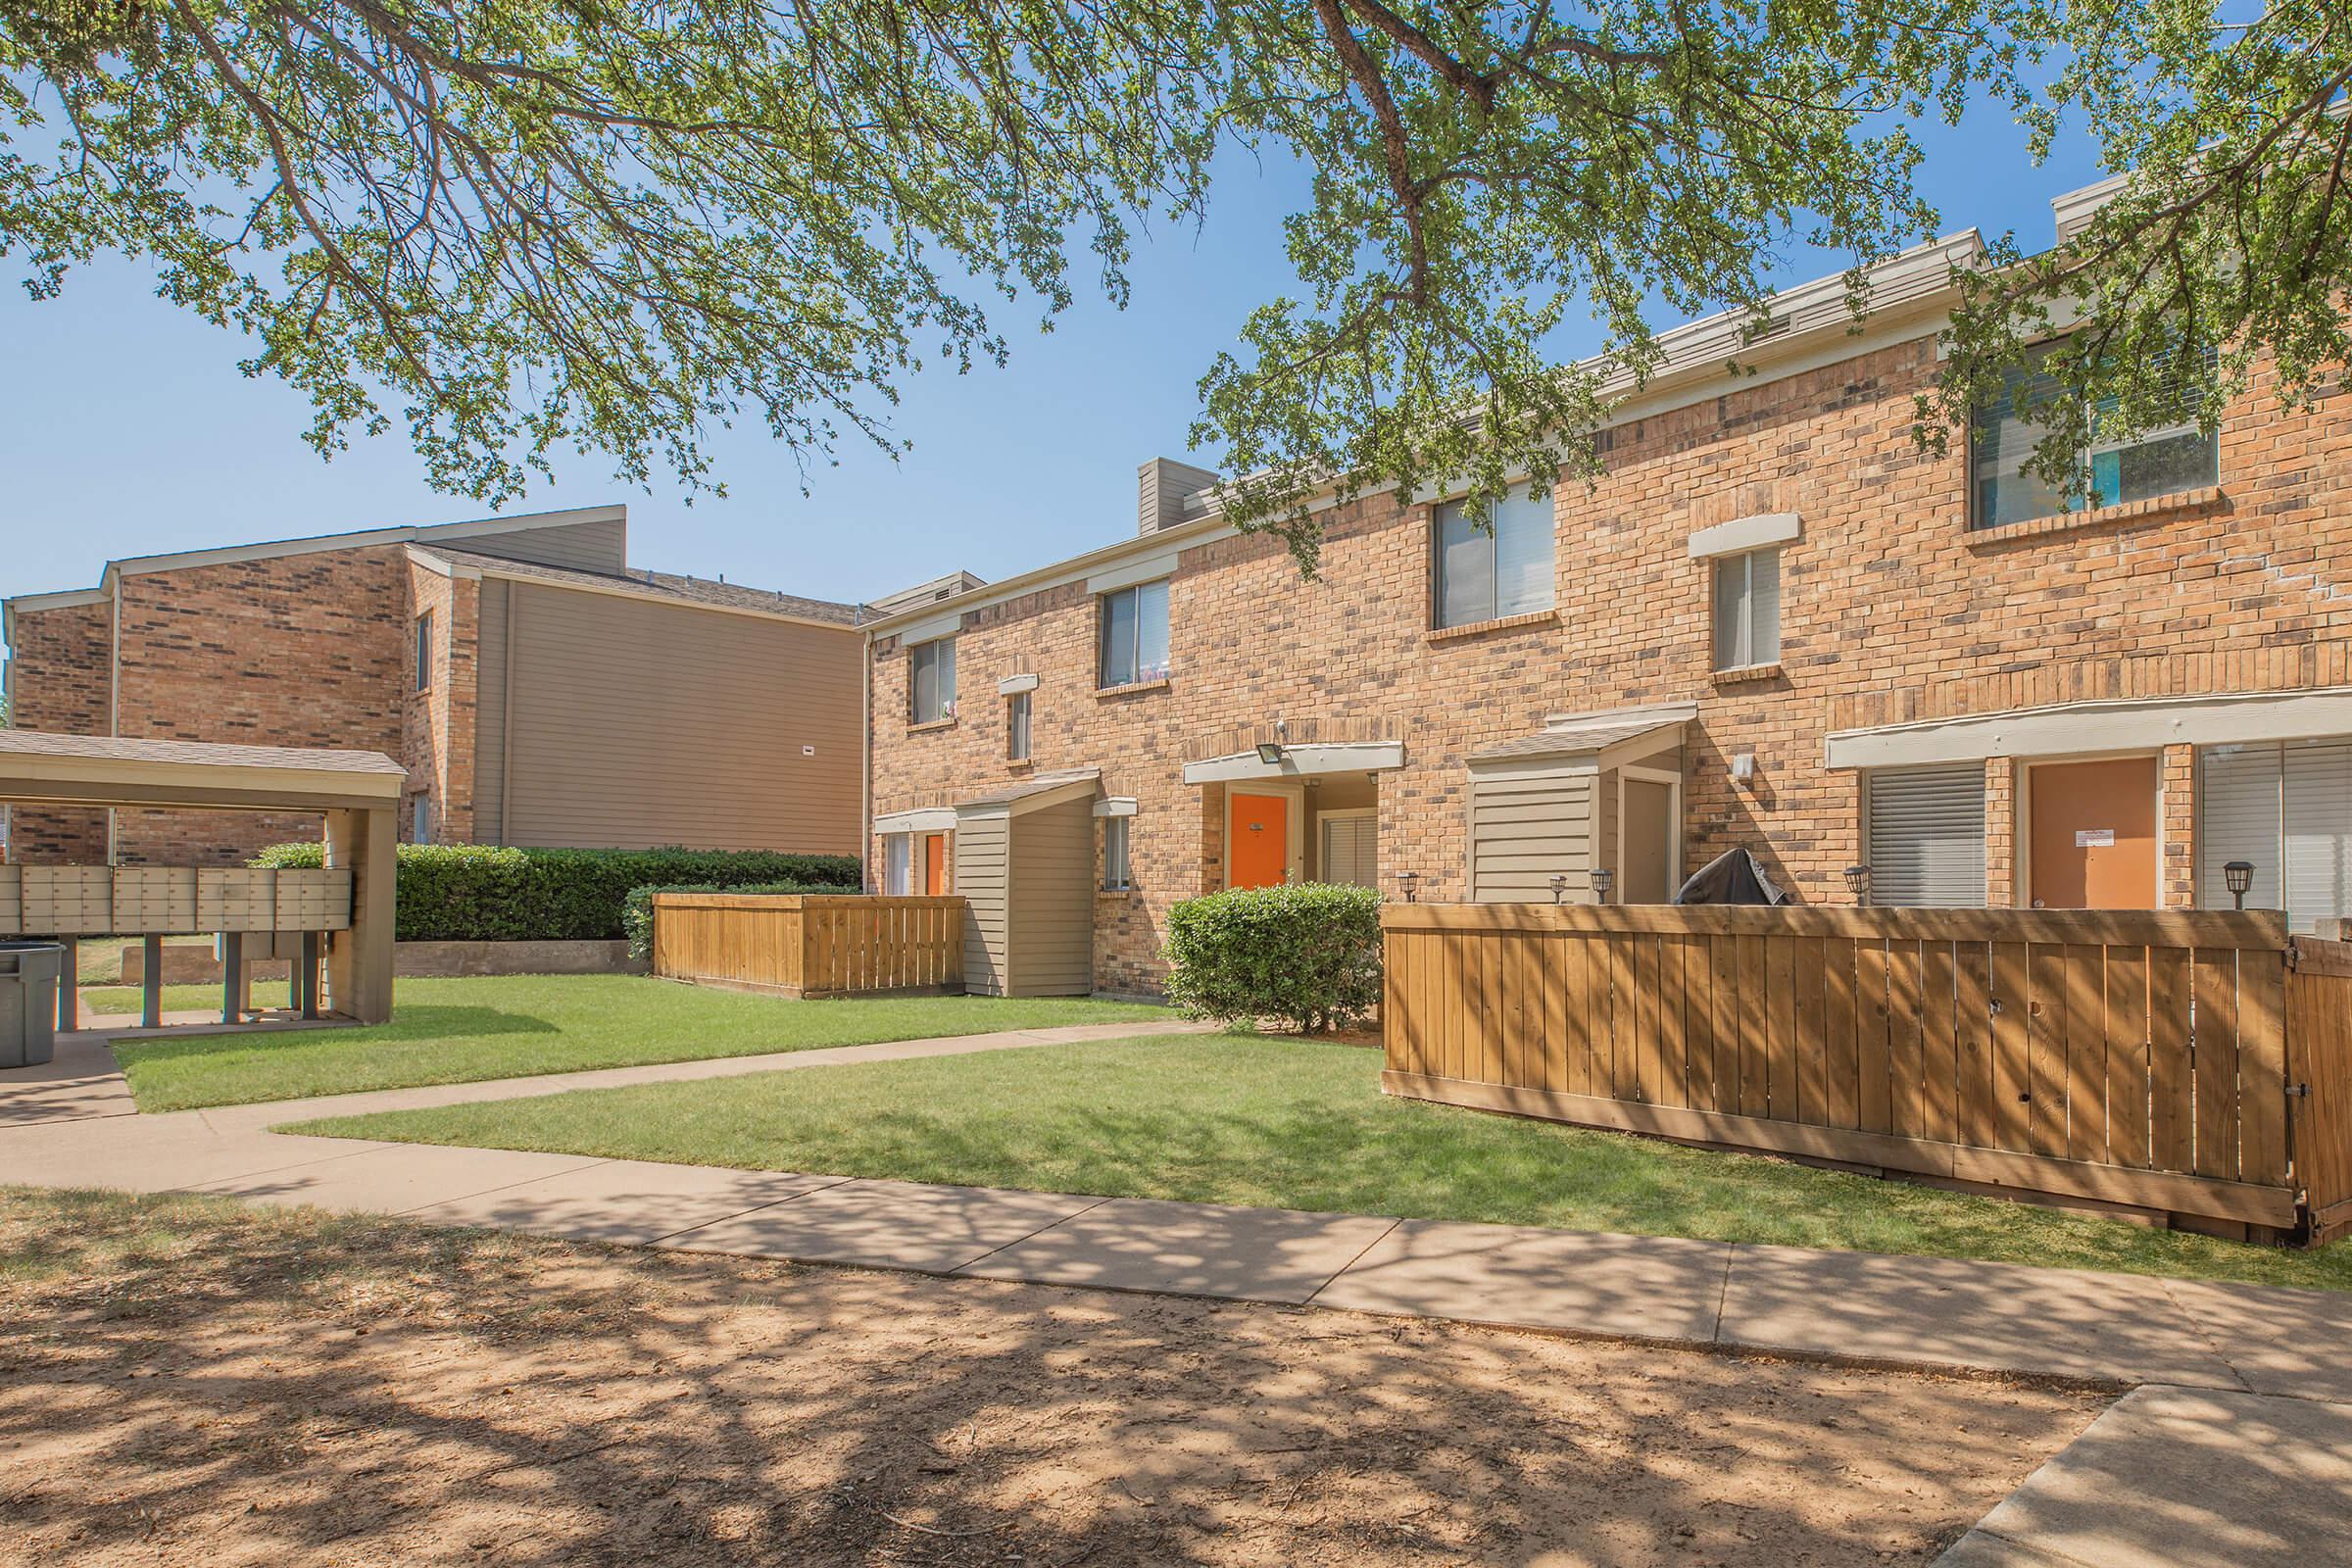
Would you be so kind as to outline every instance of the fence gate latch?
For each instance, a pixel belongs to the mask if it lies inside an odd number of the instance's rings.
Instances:
[[[2285,1094],[2290,1098],[2308,1098],[2310,1091],[2309,1083],[2298,1083],[2286,1085]]]

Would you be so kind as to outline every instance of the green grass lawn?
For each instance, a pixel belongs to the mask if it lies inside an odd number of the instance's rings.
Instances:
[[[141,987],[115,985],[92,986],[85,984],[80,993],[80,1006],[84,1014],[138,1014],[142,1004]],[[168,984],[163,989],[162,1004],[165,1012],[199,1011],[218,1012],[223,990],[219,983]],[[259,1008],[289,1006],[289,983],[285,980],[255,980],[251,988],[252,1004]]]
[[[1379,1054],[1359,1048],[1254,1036],[1191,1036],[1098,1043],[773,1074],[715,1083],[678,1083],[315,1122],[298,1131],[985,1186],[1642,1233],[2352,1289],[2352,1242],[2298,1254],[1753,1157],[1388,1098],[1378,1092]]]
[[[1004,999],[956,996],[798,1001],[700,988],[634,975],[403,979],[396,983],[394,1019],[382,1026],[266,1034],[234,1034],[119,1042],[114,1049],[142,1110],[165,1110],[370,1090],[1047,1026],[1166,1018],[1164,1007],[1078,999]]]

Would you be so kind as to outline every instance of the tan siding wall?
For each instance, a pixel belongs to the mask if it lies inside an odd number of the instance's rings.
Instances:
[[[1592,772],[1560,772],[1540,776],[1494,777],[1472,774],[1471,814],[1472,898],[1474,902],[1542,902],[1550,899],[1549,877],[1557,872],[1569,875],[1568,896],[1589,903],[1592,894],[1588,873],[1593,862],[1597,785]]]
[[[610,520],[472,536],[451,542],[453,547],[513,561],[616,574],[625,568],[625,520],[615,517]]]
[[[473,825],[475,843],[503,845],[505,826],[502,814],[507,710],[509,581],[484,577],[479,584],[477,642],[478,684],[475,712]]]
[[[508,604],[508,657],[513,663],[509,720],[507,842],[527,846],[753,848],[807,852],[855,852],[859,842],[859,637],[855,633],[615,596],[514,583]]]
[[[1012,969],[1011,994],[1026,996],[1085,995],[1092,989],[1095,855],[1095,826],[1090,800],[1083,799],[1023,813],[1012,818],[1009,910],[1021,937]]]
[[[964,974],[968,992],[1004,996],[1009,985],[1008,919],[1008,819],[1002,816],[960,818],[954,839],[956,888],[966,901],[965,955]]]

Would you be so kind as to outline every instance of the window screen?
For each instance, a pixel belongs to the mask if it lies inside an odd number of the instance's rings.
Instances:
[[[1777,662],[1780,657],[1780,550],[1764,549],[1719,559],[1716,564],[1715,606],[1715,667],[1721,671]]]
[[[1867,862],[1871,871],[1870,902],[1882,906],[1980,907],[1986,903],[1984,772],[1981,762],[1874,770],[1868,777]]]

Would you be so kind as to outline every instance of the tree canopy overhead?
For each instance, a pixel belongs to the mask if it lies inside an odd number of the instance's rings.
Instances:
[[[2297,393],[2342,373],[2352,240],[2341,96],[2352,75],[2352,19],[2328,0],[1689,0],[1387,4],[1380,0],[0,0],[0,247],[37,297],[102,251],[151,262],[165,297],[252,336],[247,373],[278,375],[309,395],[320,451],[404,421],[436,485],[501,506],[570,449],[611,454],[625,476],[715,484],[703,442],[714,423],[756,416],[806,462],[852,438],[897,448],[888,411],[917,366],[1001,361],[1006,312],[1055,314],[1085,287],[1127,303],[1125,267],[1139,222],[1206,216],[1217,150],[1236,143],[1307,166],[1312,198],[1285,223],[1291,269],[1203,372],[1198,439],[1239,473],[1231,514],[1281,532],[1311,566],[1310,488],[1439,483],[1493,497],[1517,475],[1587,472],[1612,386],[1656,365],[1652,319],[1758,310],[1788,247],[1810,243],[1861,267],[1936,233],[1907,128],[1986,96],[2024,119],[2039,148],[2085,128],[2132,181],[2065,245],[1968,278],[1944,383],[1921,408],[1924,440],[2013,384],[2028,340],[2082,317],[2094,325],[2037,368],[2112,424],[2204,417],[2263,356]],[[1604,350],[1570,368],[1544,359],[1546,338],[1591,312]],[[2087,436],[2053,420],[2053,473]]]

